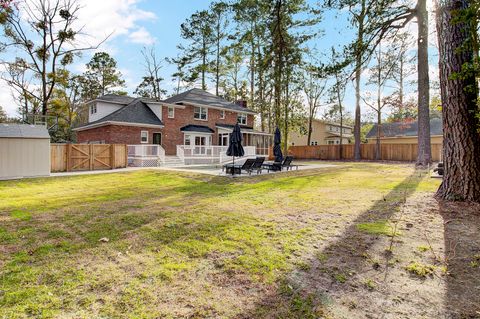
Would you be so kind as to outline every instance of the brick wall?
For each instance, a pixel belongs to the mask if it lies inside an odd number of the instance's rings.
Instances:
[[[162,111],[163,121],[165,126],[164,131],[163,146],[166,150],[166,154],[176,154],[176,145],[183,145],[184,141],[184,134],[179,129],[187,125],[198,125],[207,126],[216,132],[212,136],[212,145],[218,145],[218,136],[215,124],[225,124],[234,125],[237,121],[238,112],[225,111],[225,119],[221,119],[221,111],[214,109],[208,109],[208,120],[202,120],[194,119],[194,107],[186,105],[185,109],[176,108],[175,111],[174,118],[168,118],[168,108],[164,107]],[[247,126],[253,126],[254,116],[249,114],[247,118]]]
[[[153,141],[153,133],[159,132],[163,134],[163,129],[157,128],[138,127],[130,126],[110,125],[104,126],[77,132],[77,143],[88,143],[94,141],[103,142],[107,144],[141,144],[141,131],[149,131],[148,142],[150,145]]]
[[[149,139],[148,143],[152,143],[153,139],[153,132],[162,132],[162,145],[167,155],[176,155],[176,145],[183,145],[184,141],[184,133],[179,129],[187,125],[198,125],[207,126],[216,132],[212,136],[212,145],[218,145],[218,136],[215,124],[227,124],[232,125],[237,123],[237,112],[225,111],[225,119],[221,119],[221,111],[214,109],[208,109],[208,121],[194,119],[194,106],[186,106],[185,109],[177,108],[175,110],[174,118],[168,118],[168,107],[162,107],[162,113],[164,125],[163,129],[146,128],[129,126],[110,125],[77,132],[77,139],[78,143],[87,143],[93,141],[102,141],[106,143],[140,144],[140,132],[144,130],[149,132]],[[247,126],[253,126],[254,116],[248,113],[247,120]]]

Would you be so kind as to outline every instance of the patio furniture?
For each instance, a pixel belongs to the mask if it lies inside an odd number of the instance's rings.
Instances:
[[[263,166],[264,160],[265,162],[265,157],[257,157],[255,160],[255,161],[251,168],[251,172],[256,171],[257,174],[261,174],[262,172]]]
[[[282,171],[283,168],[286,168],[287,171],[292,169],[294,166],[298,171],[298,165],[292,165],[293,157],[294,156],[286,156],[283,162],[280,162],[276,161],[272,163],[267,163],[262,166],[267,169],[268,172],[273,171]]]
[[[242,172],[243,170],[249,172],[250,175],[251,173],[251,169],[256,160],[254,159],[247,159],[242,165],[228,164],[224,165],[222,169],[226,169],[226,173],[229,174],[241,174],[241,170]]]

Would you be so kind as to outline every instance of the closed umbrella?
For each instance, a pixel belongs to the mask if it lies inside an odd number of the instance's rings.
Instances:
[[[237,122],[231,134],[230,135],[230,142],[229,146],[227,150],[227,156],[233,156],[233,161],[232,174],[233,176],[235,171],[234,162],[234,158],[236,157],[240,157],[244,156],[245,153],[242,144],[242,134],[240,128],[240,127]]]
[[[279,128],[277,127],[275,131],[274,138],[274,143],[273,154],[275,158],[275,162],[282,162],[283,160],[283,155],[281,149],[281,134]]]

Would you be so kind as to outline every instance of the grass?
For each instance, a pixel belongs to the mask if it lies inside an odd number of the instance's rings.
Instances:
[[[398,231],[395,235],[393,229],[387,220],[379,220],[378,221],[367,223],[361,223],[357,224],[357,229],[364,232],[374,235],[383,235],[393,237],[391,236],[398,235]]]
[[[312,252],[312,244],[321,242],[336,231],[333,227],[329,232],[319,229],[326,224],[342,227],[344,222],[353,218],[378,202],[394,189],[391,200],[401,200],[403,190],[410,187],[419,192],[433,191],[438,185],[435,181],[418,177],[421,181],[402,183],[406,177],[413,174],[413,168],[406,165],[346,164],[336,168],[296,172],[283,175],[263,176],[237,180],[199,175],[150,171],[0,182],[0,318],[46,318],[63,317],[90,318],[94,317],[117,318],[233,317],[243,312],[242,305],[251,303],[248,291],[260,291],[278,286],[286,275],[295,269],[309,272],[310,266],[300,257]],[[315,317],[308,308],[317,301],[311,296],[302,296],[291,292],[284,317]],[[387,235],[391,231],[386,220],[369,224],[358,224],[358,230]],[[316,251],[316,258],[322,262],[328,259],[327,254]],[[246,289],[244,295],[237,293],[239,287]],[[262,317],[260,308],[252,317]]]

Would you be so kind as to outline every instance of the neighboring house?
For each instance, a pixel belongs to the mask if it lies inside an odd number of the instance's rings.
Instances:
[[[344,124],[342,128],[340,124],[333,123],[317,119],[314,119],[312,123],[312,129],[311,140],[310,145],[333,145],[340,144],[340,140],[341,130],[343,130],[343,139],[342,144],[348,144],[350,139],[353,137],[352,132],[353,132],[353,128]],[[290,138],[290,145],[295,146],[303,146],[307,145],[308,139],[308,133],[303,134],[298,132],[292,132]]]
[[[403,122],[385,123],[381,125],[381,142],[388,144],[399,144],[403,143],[408,144],[418,144],[418,121],[412,121],[410,122]],[[443,140],[442,121],[441,119],[431,119],[430,124],[431,144],[442,144]],[[377,135],[377,125],[374,125],[367,135],[366,137],[369,143],[375,143]]]
[[[253,130],[255,112],[243,105],[230,102],[200,89],[193,89],[162,101],[113,95],[105,95],[89,103],[89,119],[87,124],[74,129],[77,133],[77,142],[82,143],[111,143],[134,144],[158,144],[164,148],[167,155],[176,155],[177,146],[190,147],[197,147],[197,151],[205,153],[208,146],[229,146],[229,135],[237,121],[241,126],[244,138],[243,146],[255,146],[257,154],[268,154],[268,149],[272,135]]]

